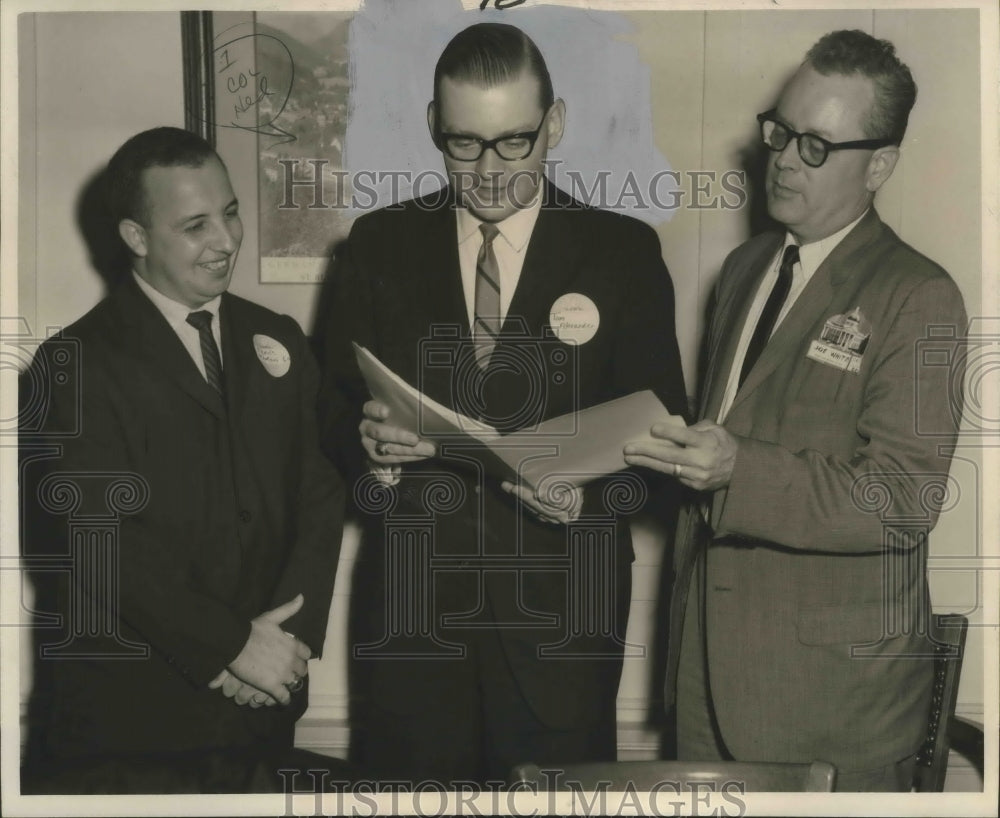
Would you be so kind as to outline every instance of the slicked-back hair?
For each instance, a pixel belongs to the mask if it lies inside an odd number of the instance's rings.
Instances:
[[[470,83],[489,88],[518,79],[526,70],[539,81],[540,101],[543,111],[548,111],[554,101],[553,86],[544,58],[533,40],[513,25],[497,23],[479,23],[471,26],[458,33],[446,46],[436,65],[434,79],[434,100],[439,103],[442,78]]]
[[[123,219],[131,219],[145,226],[149,224],[149,209],[142,178],[144,171],[152,167],[200,167],[213,158],[219,158],[216,152],[208,142],[198,135],[183,129],[164,126],[142,132],[130,138],[116,152],[108,163],[106,174],[109,211],[116,225]]]
[[[915,102],[917,89],[909,69],[896,55],[894,46],[890,41],[876,38],[860,30],[839,30],[827,34],[814,44],[806,55],[805,62],[822,75],[838,74],[847,75],[859,74],[872,80],[874,87],[874,102],[864,125],[865,137],[872,139],[890,139],[898,146],[904,137],[910,112]]]

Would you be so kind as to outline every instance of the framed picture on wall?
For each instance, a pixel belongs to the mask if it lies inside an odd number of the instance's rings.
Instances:
[[[352,11],[297,12],[262,11],[252,14],[251,21],[219,30],[211,12],[186,12],[185,67],[189,126],[213,140],[217,128],[232,128],[256,133],[258,157],[258,228],[261,283],[317,283],[322,280],[334,245],[347,235],[354,214],[347,212],[351,191],[344,169],[344,149],[350,102],[348,35]]]

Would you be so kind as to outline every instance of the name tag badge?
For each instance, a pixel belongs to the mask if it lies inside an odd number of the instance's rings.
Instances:
[[[582,345],[591,340],[597,332],[600,324],[600,315],[596,304],[588,297],[579,293],[566,293],[555,300],[550,309],[550,325],[556,337],[564,343]]]
[[[871,324],[863,314],[859,306],[847,313],[831,316],[825,323],[819,339],[811,342],[807,357],[816,361],[853,374],[858,374],[871,334]]]
[[[274,377],[283,377],[290,369],[290,355],[285,346],[278,341],[268,336],[261,334],[256,334],[252,337],[255,351],[259,360],[267,372]]]

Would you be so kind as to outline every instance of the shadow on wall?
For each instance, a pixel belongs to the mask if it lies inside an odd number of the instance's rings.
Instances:
[[[746,191],[748,199],[743,209],[746,220],[746,236],[751,237],[770,230],[784,230],[783,226],[768,216],[764,183],[768,156],[770,152],[757,138],[742,147],[737,154],[737,161],[747,180]]]
[[[76,211],[77,226],[87,246],[91,266],[101,277],[108,293],[131,269],[131,259],[128,251],[119,236],[117,226],[113,220],[108,202],[108,181],[106,169],[102,168],[86,181],[77,200]]]
[[[333,300],[336,296],[335,278],[336,278],[337,257],[347,247],[347,237],[332,242],[328,249],[328,260],[318,295],[314,302],[310,337],[314,353],[321,363],[325,360],[326,326],[325,317],[329,315],[332,310]]]

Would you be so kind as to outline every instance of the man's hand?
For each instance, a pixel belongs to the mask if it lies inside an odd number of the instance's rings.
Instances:
[[[248,704],[254,709],[264,706],[271,707],[277,703],[273,697],[248,684],[242,682],[225,669],[208,685],[209,689],[217,689],[221,687],[223,694],[228,698],[234,699],[235,703],[242,706]]]
[[[389,409],[383,404],[373,400],[365,403],[363,408],[364,418],[359,426],[363,446],[369,458],[373,463],[383,466],[387,466],[418,461],[435,456],[436,450],[433,443],[399,427],[393,426],[385,422],[389,414]]]
[[[259,616],[251,621],[251,633],[244,648],[228,668],[238,680],[268,694],[281,704],[286,705],[292,700],[288,688],[307,675],[307,661],[311,655],[311,650],[307,645],[281,629],[280,625],[300,610],[304,602],[303,594],[299,594],[291,601]]]
[[[547,490],[544,484],[539,487],[538,491],[533,491],[523,486],[504,481],[500,488],[514,496],[534,513],[541,521],[557,524],[564,524],[575,521],[579,516],[583,503],[583,489],[578,487],[568,489],[562,486],[552,485]]]
[[[738,438],[732,435],[722,427],[708,420],[703,420],[689,427],[680,427],[667,424],[656,424],[651,428],[652,442],[630,442],[624,447],[625,461],[631,465],[647,467],[677,477],[683,484],[700,491],[715,490],[729,485],[739,448]]]

